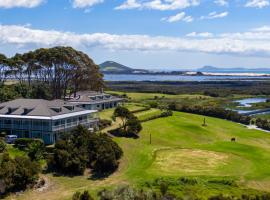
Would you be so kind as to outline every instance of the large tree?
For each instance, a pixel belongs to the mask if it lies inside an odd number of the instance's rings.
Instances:
[[[56,47],[52,48],[43,48],[28,52],[24,54],[17,54],[8,60],[4,55],[0,55],[0,82],[9,74],[20,82],[20,84],[27,83],[29,87],[40,83],[48,86],[52,94],[52,98],[61,98],[67,95],[67,91],[71,91],[75,94],[80,90],[95,90],[97,91],[104,87],[103,75],[100,73],[99,68],[88,55],[76,50],[71,47]]]

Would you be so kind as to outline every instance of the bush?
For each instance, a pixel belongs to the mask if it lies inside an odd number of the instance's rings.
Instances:
[[[39,143],[40,146],[44,145],[44,142],[43,141],[39,139],[25,138],[18,138],[20,139],[16,139],[14,143],[14,147],[19,149],[22,150],[26,150],[29,146],[30,145],[32,144],[30,143]]]
[[[6,144],[1,138],[0,140],[0,153],[3,153],[6,149]]]
[[[83,193],[78,192],[74,193],[73,198],[72,196],[72,200],[94,200],[93,196],[92,198],[88,191],[84,191]]]
[[[147,111],[151,109],[151,107],[143,107],[143,108],[132,111],[130,112],[134,114],[137,113]]]
[[[19,149],[28,153],[28,157],[29,156],[31,160],[39,160],[43,159],[43,155],[45,150],[45,146],[43,141],[39,139],[24,138],[20,138],[15,140],[14,147]]]
[[[99,130],[101,130],[107,127],[111,126],[112,122],[111,120],[104,119],[100,119],[98,124],[99,128]]]
[[[31,161],[28,157],[17,157],[14,159],[10,158],[8,153],[4,153],[2,160],[0,162],[0,180],[2,180],[2,182],[0,188],[0,194],[1,192],[4,194],[8,192],[17,191],[26,189],[28,185],[33,185],[38,178],[38,175],[40,171],[40,167],[39,163]]]
[[[57,141],[55,145],[54,153],[49,162],[49,168],[54,171],[59,172],[63,174],[74,175],[83,174],[87,166],[91,168],[95,171],[93,172],[102,173],[106,173],[111,172],[118,167],[118,161],[121,157],[123,153],[121,149],[111,138],[106,135],[98,135],[94,133],[90,133],[86,128],[82,126],[78,126],[72,133]]]
[[[126,126],[127,124],[127,128],[126,132],[130,134],[133,134],[138,135],[138,133],[142,130],[142,126],[138,118],[134,116],[132,117],[128,120]]]
[[[140,120],[140,122],[144,122],[160,118],[169,117],[167,116],[172,116],[173,114],[173,112],[169,110],[162,112],[161,114],[155,115],[152,116],[142,120]]]
[[[251,124],[250,123],[251,118],[248,116],[241,115],[234,111],[228,110],[225,109],[220,107],[206,106],[207,107],[199,106],[183,106],[177,107],[177,104],[176,106],[176,111],[179,111],[184,112],[197,114],[207,116],[219,118],[228,120],[247,125]]]

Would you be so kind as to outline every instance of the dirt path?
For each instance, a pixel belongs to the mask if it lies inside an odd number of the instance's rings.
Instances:
[[[103,133],[108,133],[108,131],[118,128],[121,126],[121,120],[118,118],[116,118],[116,120],[112,122],[112,125],[100,131]]]

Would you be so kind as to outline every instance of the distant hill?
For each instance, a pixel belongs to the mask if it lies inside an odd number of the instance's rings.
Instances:
[[[105,62],[100,64],[99,66],[102,73],[113,74],[126,74],[143,73],[148,73],[148,71],[146,70],[138,69],[134,69],[118,63],[113,61],[107,61]]]
[[[269,71],[269,68],[259,68],[251,69],[238,67],[234,68],[221,68],[210,66],[204,66],[204,67],[197,69],[197,71],[204,72],[241,72],[241,71],[245,72],[252,71],[250,72],[257,71]]]

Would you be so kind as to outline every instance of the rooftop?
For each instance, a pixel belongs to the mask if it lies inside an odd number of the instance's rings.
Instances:
[[[41,99],[17,99],[7,102],[1,103],[0,106],[0,115],[11,116],[32,117],[37,116],[42,117],[57,118],[57,116],[62,115],[66,115],[74,114],[79,112],[83,113],[90,112],[76,106],[75,105],[62,100],[54,100],[50,101]],[[94,112],[96,111],[91,111]]]
[[[105,102],[112,101],[110,100],[120,101],[123,99],[113,96],[112,95],[101,92],[89,91],[79,91],[81,92],[77,92],[75,97],[74,98],[74,94],[70,94],[72,95],[66,97],[66,99],[70,102],[85,102],[91,103],[101,102],[99,103]]]

